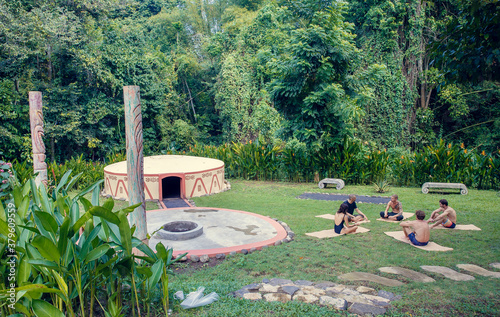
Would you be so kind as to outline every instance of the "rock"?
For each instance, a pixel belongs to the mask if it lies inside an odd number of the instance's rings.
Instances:
[[[328,296],[321,296],[319,300],[319,304],[321,305],[332,306],[339,310],[346,310],[347,308],[347,302],[345,299],[332,297]]]
[[[222,253],[218,253],[220,254],[216,254],[216,259],[220,260],[225,259],[226,255]]]
[[[275,301],[279,301],[280,302],[285,303],[291,300],[291,296],[287,294],[281,293],[269,293],[264,295],[264,299],[269,302]]]
[[[200,257],[196,255],[190,255],[190,260],[193,262],[198,262],[200,259]]]
[[[287,224],[288,223],[282,222],[280,223],[284,228],[289,227]]]
[[[243,298],[244,295],[248,293],[249,293],[249,291],[245,289],[242,289],[235,291],[229,294],[232,296],[235,297]]]
[[[355,303],[349,307],[348,312],[364,316],[365,315],[376,316],[385,314],[386,310],[386,309],[381,307],[367,304],[357,303]]]
[[[241,252],[241,253],[245,255],[249,253],[250,252],[246,249],[242,249]]]
[[[262,295],[259,293],[245,293],[243,296],[244,299],[253,300],[262,300]]]
[[[279,285],[277,286],[288,284],[293,284],[293,282],[291,280],[287,279],[272,278],[270,281],[270,284],[273,285]]]
[[[380,306],[389,306],[390,304],[390,300],[383,297],[372,295],[367,294],[363,294],[364,297],[376,304]]]
[[[304,280],[298,280],[294,282],[295,285],[308,286],[314,285],[314,283],[310,281]]]
[[[293,296],[293,300],[295,301],[299,301],[310,304],[314,303],[318,301],[318,297],[310,294],[301,294]]]
[[[281,240],[279,240],[275,242],[274,245],[277,246],[281,245],[282,241],[281,243]]]
[[[267,284],[262,284],[259,289],[260,292],[275,293],[277,293],[279,290],[279,286],[275,285]]]
[[[178,261],[180,262],[184,262],[188,260],[188,257],[186,256],[181,257]]]
[[[326,293],[324,289],[318,288],[314,286],[301,286],[300,289],[304,294],[311,294],[319,297],[320,296],[326,295]]]
[[[286,242],[288,243],[294,240],[290,237],[288,235],[285,239]]]
[[[253,252],[257,251],[257,248],[254,247],[250,249],[249,252],[249,253],[253,253]]]
[[[286,239],[282,239],[281,241],[282,245],[283,243],[287,243],[288,241]]]
[[[287,285],[289,286],[282,286],[281,288],[282,292],[286,293],[293,296],[295,292],[296,292],[300,289],[299,288],[295,286],[291,286]]]
[[[295,233],[292,231],[291,231],[287,233],[288,236],[293,239],[295,237]]]
[[[377,294],[380,297],[382,297],[392,301],[393,300],[394,300],[396,296],[391,292],[390,292],[383,290],[379,290]]]
[[[254,284],[250,284],[242,288],[243,289],[245,289],[249,291],[257,291],[259,290],[261,285],[257,283],[252,283]]]
[[[359,287],[355,289],[360,293],[365,293],[374,292],[375,290],[375,289],[368,287],[363,286],[359,286]]]
[[[494,263],[490,263],[489,265],[495,268],[500,269],[500,262],[496,262]]]
[[[328,295],[332,295],[343,291],[346,287],[347,286],[341,285],[337,285],[334,287],[329,287],[325,289],[325,290]]]
[[[473,280],[476,279],[472,276],[465,274],[460,273],[449,268],[441,266],[420,266],[423,270],[427,271],[441,274],[447,278],[457,281],[464,281]]]
[[[270,280],[266,278],[265,277],[262,281],[262,283],[270,283]]]
[[[319,282],[314,284],[315,287],[325,289],[330,287],[334,287],[338,285],[338,284],[328,281],[322,281],[324,282]]]
[[[432,278],[426,275],[412,270],[399,267],[382,267],[378,269],[378,270],[382,272],[396,274],[402,275],[414,281],[419,282],[427,283],[430,282],[434,282],[436,281]]]
[[[339,280],[340,279],[351,281],[368,281],[378,283],[387,286],[400,286],[405,285],[401,282],[396,280],[386,278],[372,274],[368,273],[360,272],[350,272],[352,273],[348,273],[338,276]]]
[[[268,247],[268,245],[265,245],[261,247],[261,250],[267,249]]]
[[[210,259],[208,255],[202,255],[199,260],[201,261],[199,262],[205,263],[210,261]]]
[[[228,254],[232,256],[236,255],[236,251],[232,251]]]

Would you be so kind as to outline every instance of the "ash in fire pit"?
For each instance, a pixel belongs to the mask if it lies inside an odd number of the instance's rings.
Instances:
[[[175,221],[164,224],[160,230],[156,232],[156,237],[161,239],[178,241],[183,240],[187,240],[195,238],[203,234],[203,226],[195,222],[189,221]]]

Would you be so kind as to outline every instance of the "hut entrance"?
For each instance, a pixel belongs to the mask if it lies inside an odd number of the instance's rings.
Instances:
[[[171,177],[166,177],[162,179],[162,199],[175,198],[181,198],[181,178],[179,177],[173,176],[169,176]]]

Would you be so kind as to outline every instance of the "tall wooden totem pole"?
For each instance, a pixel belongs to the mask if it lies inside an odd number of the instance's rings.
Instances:
[[[139,86],[123,86],[124,93],[125,115],[126,142],[127,164],[127,176],[129,205],[141,203],[129,216],[129,221],[132,225],[136,225],[136,230],[134,235],[139,239],[146,242],[147,234],[144,188],[143,148],[143,142],[142,119],[140,99]]]
[[[29,91],[29,109],[31,133],[33,155],[34,173],[38,173],[35,180],[36,185],[39,186],[42,182],[46,187],[47,183],[47,166],[45,162],[46,155],[45,154],[45,146],[42,138],[44,134],[43,125],[44,127],[42,105],[42,93],[37,91]]]

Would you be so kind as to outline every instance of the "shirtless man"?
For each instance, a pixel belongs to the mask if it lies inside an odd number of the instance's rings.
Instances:
[[[388,202],[387,206],[384,212],[380,212],[380,217],[392,220],[399,221],[403,220],[403,210],[402,205],[400,201],[398,201],[398,195],[392,195],[391,198],[390,202]],[[389,208],[391,208],[393,212],[388,213]]]
[[[439,200],[440,208],[432,212],[430,219],[426,221],[429,223],[433,222],[434,224],[431,225],[431,229],[439,225],[450,229],[455,228],[457,219],[456,212],[453,208],[449,207],[446,199]]]
[[[417,210],[416,213],[417,220],[401,222],[400,224],[403,228],[403,230],[406,236],[410,241],[413,245],[420,246],[424,246],[428,244],[430,236],[430,231],[429,226],[427,221],[424,221],[425,217],[425,212],[421,210]]]
[[[348,197],[348,199],[343,203],[348,205],[348,216],[350,216],[350,221],[355,222],[363,221],[368,219],[358,208],[355,202],[356,200],[356,196],[352,194],[351,193]],[[354,215],[354,211],[355,211],[359,214]]]

